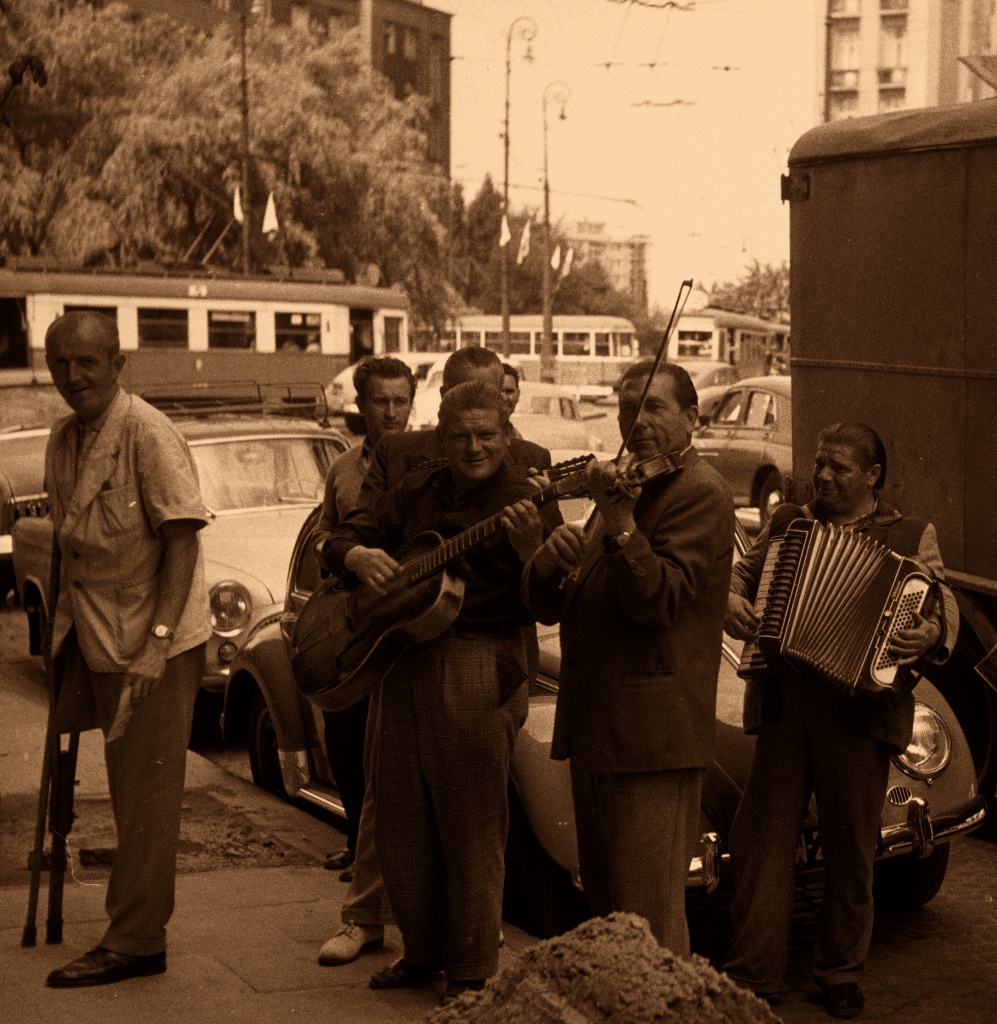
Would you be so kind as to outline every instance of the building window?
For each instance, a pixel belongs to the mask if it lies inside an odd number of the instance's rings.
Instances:
[[[187,309],[163,308],[145,308],[139,307],[137,311],[138,321],[138,344],[140,348],[177,348],[186,349],[188,345],[188,313]]]
[[[832,25],[830,29],[831,33],[831,63],[832,85],[834,87],[834,74],[854,75],[854,80],[843,81],[839,87],[846,88],[857,88],[858,82],[858,69],[860,62],[860,38],[857,25]]]
[[[395,25],[391,23],[385,23],[384,38],[385,54],[392,55],[396,54],[398,46],[397,39],[397,30]]]
[[[832,120],[853,116],[858,113],[858,97],[857,93],[849,93],[845,94],[832,96],[829,109],[831,121]]]
[[[903,80],[883,83],[884,72],[888,73],[891,78],[893,74],[905,77],[908,64],[906,19],[901,20],[893,20],[883,23],[879,39],[879,57],[880,79],[881,84],[904,84]]]
[[[406,26],[403,31],[403,56],[406,60],[415,61],[418,59],[418,34],[415,29]]]
[[[445,98],[446,66],[446,57],[443,38],[437,36],[433,36],[430,43],[429,76],[429,95],[431,100],[441,104]]]
[[[906,109],[906,94],[904,89],[891,89],[881,92],[879,97],[878,108],[878,112],[883,113],[891,111]]]
[[[255,311],[208,311],[208,349],[229,348],[255,350]]]
[[[830,4],[829,11],[832,16],[843,17],[857,17],[860,13],[860,0],[830,0]]]
[[[321,318],[319,313],[309,313],[295,312],[293,313],[275,313],[275,345],[277,351],[321,352]]]
[[[905,13],[908,9],[908,0],[880,0],[880,11],[885,14],[900,13]]]

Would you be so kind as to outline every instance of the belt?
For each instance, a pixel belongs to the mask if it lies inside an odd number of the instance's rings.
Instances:
[[[458,622],[454,622],[443,635],[450,635],[463,639],[489,639],[512,638],[519,636],[520,626],[505,624],[476,624],[468,625]]]

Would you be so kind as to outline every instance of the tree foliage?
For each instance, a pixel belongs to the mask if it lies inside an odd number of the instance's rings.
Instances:
[[[193,259],[235,269],[241,268],[241,228],[232,222],[232,195],[241,178],[240,46],[234,27],[206,35],[162,17],[136,17],[122,4],[98,9],[80,3],[65,12],[31,0],[8,0],[0,10],[0,38],[7,53],[36,52],[45,62],[49,78],[46,89],[21,88],[8,105],[9,129],[0,128],[0,255],[49,255],[74,264],[130,266],[144,259],[168,264]],[[405,288],[418,320],[438,325],[458,299],[446,279],[448,185],[425,155],[425,100],[395,100],[388,83],[364,65],[355,30],[324,40],[269,24],[249,31],[247,72],[250,114],[250,187],[241,200],[250,220],[251,268],[325,266],[341,268],[349,279]],[[268,193],[274,194],[281,229],[271,242],[259,231]]]
[[[753,315],[764,319],[776,321],[789,318],[789,266],[785,261],[780,264],[762,263],[755,259],[740,279],[714,285],[709,294],[710,305],[736,312]]]

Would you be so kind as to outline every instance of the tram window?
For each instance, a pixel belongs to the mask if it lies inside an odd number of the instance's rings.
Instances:
[[[596,356],[607,357],[611,356],[610,341],[610,336],[608,332],[597,332],[595,335],[595,352]]]
[[[465,331],[461,332],[461,347],[480,347],[482,343],[481,331]]]
[[[530,355],[530,332],[510,331],[510,355]],[[501,355],[503,354],[503,341],[501,331],[486,331],[485,336],[485,347]]]
[[[588,332],[576,332],[564,331],[563,335],[561,349],[562,355],[569,356],[581,356],[588,355],[590,351],[590,336]]]
[[[275,345],[277,351],[320,352],[320,341],[321,318],[319,313],[285,312],[274,313],[275,325]]]
[[[401,338],[401,325],[402,321],[400,317],[388,316],[384,316],[384,349],[385,353],[393,354],[400,352]]]
[[[620,332],[614,334],[615,346],[618,355],[622,357],[630,357],[633,353],[633,334],[628,332]]]
[[[187,309],[165,308],[145,308],[139,307],[137,311],[138,319],[138,343],[140,348],[188,348],[188,313]]]
[[[64,313],[79,312],[90,312],[106,316],[113,320],[117,323],[117,306],[105,306],[86,304],[66,304],[64,307]]]
[[[247,349],[255,349],[255,311],[208,311],[208,349],[228,348]]]

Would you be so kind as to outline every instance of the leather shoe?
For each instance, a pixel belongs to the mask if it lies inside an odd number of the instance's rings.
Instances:
[[[319,965],[334,966],[346,964],[355,960],[364,952],[380,950],[383,946],[384,930],[382,926],[365,926],[353,924],[347,924],[335,935],[322,945],[318,958]]]
[[[387,967],[371,976],[369,983],[370,989],[396,989],[417,987],[438,980],[442,975],[442,970],[438,967],[427,965],[416,965],[408,964],[403,958],[399,958]]]
[[[481,991],[485,985],[485,981],[480,979],[475,980],[448,981],[446,988],[440,1002],[441,1007],[449,1005],[455,1001],[466,992],[474,992]]]
[[[843,983],[829,986],[823,989],[822,997],[824,1007],[827,1013],[834,1017],[841,1019],[853,1018],[859,1015],[863,1009],[865,1000],[858,983]]]
[[[166,952],[144,956],[128,955],[97,947],[61,968],[51,972],[46,979],[46,985],[55,988],[69,988],[91,986],[113,983],[134,977],[162,974],[166,971]]]
[[[325,854],[324,868],[330,870],[341,870],[349,867],[354,863],[355,857],[355,852],[346,847],[334,853]]]

